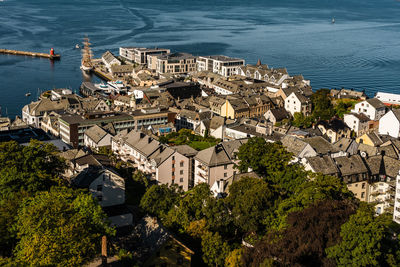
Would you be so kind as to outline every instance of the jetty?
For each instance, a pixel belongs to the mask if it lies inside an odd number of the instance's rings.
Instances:
[[[61,55],[59,54],[55,54],[53,49],[50,50],[50,53],[43,53],[33,52],[14,50],[4,49],[0,49],[0,54],[5,54],[18,55],[25,56],[38,57],[47,58],[53,60],[57,60],[61,58]]]

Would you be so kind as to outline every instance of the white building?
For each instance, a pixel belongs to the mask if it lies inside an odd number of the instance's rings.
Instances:
[[[95,150],[97,150],[102,147],[111,147],[111,141],[112,135],[99,126],[95,125],[85,131],[84,134],[84,146],[89,147]]]
[[[116,65],[120,65],[122,64],[120,60],[115,57],[110,51],[106,51],[102,56],[102,61],[110,73],[111,71],[111,66]]]
[[[396,183],[395,199],[393,216],[393,220],[397,223],[400,224],[400,171],[396,178],[395,185]]]
[[[140,64],[147,64],[147,60],[148,56],[150,56],[166,54],[170,53],[170,49],[156,48],[147,48],[127,47],[121,47],[120,46],[119,51],[120,56],[132,62],[134,62]]]
[[[354,109],[350,111],[353,113],[361,114],[361,113],[366,115],[371,120],[378,120],[384,115],[386,111],[386,107],[379,99],[375,98],[371,98],[361,102],[357,103],[354,108]]]
[[[237,73],[237,67],[242,66],[246,63],[244,59],[235,58],[231,58],[226,56],[221,55],[217,55],[215,56],[200,56],[197,60],[197,70],[200,71],[211,71],[225,77],[228,77]]]
[[[367,116],[362,113],[360,114],[354,113],[350,113],[348,114],[344,114],[344,121],[346,125],[358,135],[362,135],[368,131],[368,122],[371,120]]]
[[[302,113],[306,116],[308,116],[311,112],[311,100],[297,92],[292,92],[285,100],[284,99],[285,103],[284,107],[293,117],[294,113],[298,112]]]
[[[384,135],[389,135],[393,137],[398,138],[399,137],[400,127],[400,110],[396,109],[393,109],[384,115],[379,121],[379,134]]]
[[[377,92],[375,96],[375,98],[379,99],[379,100],[385,104],[392,105],[400,105],[400,94],[385,93],[381,92]]]

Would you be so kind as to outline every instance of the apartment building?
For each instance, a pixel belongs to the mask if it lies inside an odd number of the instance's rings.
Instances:
[[[148,63],[148,57],[166,54],[170,54],[170,49],[158,48],[149,48],[127,47],[120,47],[119,49],[119,53],[121,57],[135,63],[144,65]]]
[[[221,55],[216,55],[214,56],[202,56],[198,57],[197,62],[197,71],[210,71],[216,73],[225,77],[228,77],[237,73],[237,67],[245,65],[245,59],[233,58]]]
[[[171,53],[162,55],[155,56],[151,56],[152,63],[150,67],[153,69],[155,67],[156,72],[160,74],[167,74],[165,73],[174,74],[182,74],[196,71],[196,57],[190,54],[184,53]]]

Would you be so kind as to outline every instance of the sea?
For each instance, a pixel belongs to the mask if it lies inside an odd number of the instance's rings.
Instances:
[[[327,88],[352,88],[365,91],[371,97],[378,91],[400,93],[400,2],[395,0],[246,0],[72,0],[65,1],[51,0],[1,0],[0,5],[0,48],[42,52],[47,52],[52,48],[61,55],[61,60],[53,62],[46,59],[7,55],[0,55],[0,105],[2,114],[12,117],[21,114],[21,107],[37,98],[38,92],[56,88],[69,88],[76,92],[84,78],[79,68],[81,53],[74,45],[81,43],[86,34],[91,40],[95,57],[100,57],[107,49],[117,54],[119,46],[160,47],[200,55],[212,55],[221,54],[245,59],[246,63],[255,64],[258,59],[274,68],[286,67],[290,75],[301,74],[311,81],[312,89]]]

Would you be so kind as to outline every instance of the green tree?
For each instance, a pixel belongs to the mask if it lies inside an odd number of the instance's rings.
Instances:
[[[303,113],[299,112],[295,112],[294,114],[292,123],[293,125],[294,126],[302,128],[307,128],[311,126],[313,120],[311,116],[305,116]]]
[[[204,262],[210,266],[224,266],[225,260],[230,253],[230,249],[228,244],[222,240],[221,236],[217,233],[207,232],[202,238],[201,247],[202,245],[203,258]]]
[[[287,152],[285,148],[279,143],[270,143],[265,141],[265,139],[258,137],[250,138],[247,143],[242,145],[239,149],[237,156],[240,161],[237,167],[241,172],[247,172],[249,168],[261,175],[265,177],[270,176],[274,176],[278,172],[283,171],[291,159],[292,155],[291,153]]]
[[[105,215],[101,208],[91,194],[66,188],[52,188],[50,192],[43,192],[37,193],[34,197],[28,198],[23,202],[20,208],[15,225],[17,236],[20,240],[15,249],[14,254],[16,262],[21,265],[31,265],[35,266],[44,265],[67,266],[79,266],[85,264],[96,256],[99,252],[100,248],[101,236],[114,234],[114,230],[108,226]]]
[[[336,245],[331,247],[326,250],[328,257],[334,259],[338,266],[399,266],[400,262],[396,254],[399,249],[399,238],[393,239],[393,234],[389,227],[391,220],[390,216],[375,216],[374,208],[367,204],[361,203],[360,207],[355,214],[350,217],[349,221],[342,225],[340,234],[342,241]]]
[[[244,177],[238,181],[233,183],[229,188],[229,194],[226,200],[232,215],[233,221],[236,227],[243,233],[256,232],[262,228],[263,222],[271,213],[271,209],[275,204],[276,195],[270,185],[261,179],[246,177]]]
[[[161,219],[165,221],[167,219],[167,215],[169,211],[178,201],[182,194],[182,191],[176,186],[172,186],[168,187],[168,185],[163,184],[161,185],[154,185],[149,188],[146,192],[142,198],[140,202],[140,207],[145,211],[151,214],[151,215],[155,215]]]
[[[5,198],[16,192],[23,191],[30,193],[34,193],[38,191],[42,191],[49,190],[51,186],[64,184],[64,181],[60,177],[65,168],[65,164],[63,160],[57,156],[57,151],[55,146],[51,144],[46,144],[33,139],[28,146],[22,146],[13,141],[9,142],[0,143],[0,199]]]
[[[313,106],[313,109],[312,116],[314,120],[328,120],[332,118],[335,114],[332,103],[331,104],[330,91],[329,89],[320,89],[313,93],[311,97],[311,101]]]

